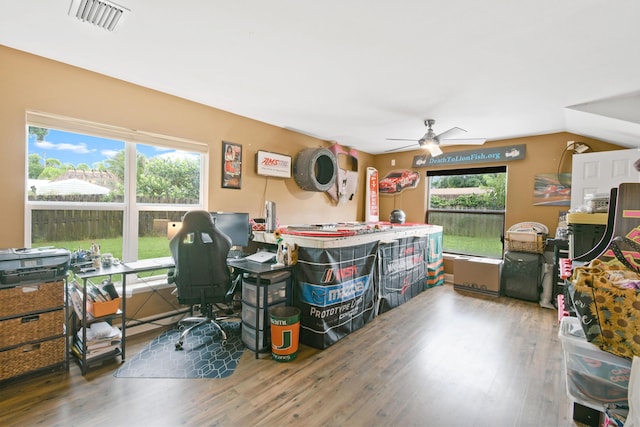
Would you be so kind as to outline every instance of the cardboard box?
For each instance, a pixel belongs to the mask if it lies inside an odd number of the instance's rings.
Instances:
[[[454,260],[454,289],[475,292],[495,296],[500,296],[500,280],[502,263],[502,259],[497,259],[473,257],[459,257]]]

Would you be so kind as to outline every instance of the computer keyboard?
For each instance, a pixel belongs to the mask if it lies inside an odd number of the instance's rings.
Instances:
[[[228,258],[243,258],[247,256],[248,254],[239,249],[231,249],[228,254],[227,257]]]

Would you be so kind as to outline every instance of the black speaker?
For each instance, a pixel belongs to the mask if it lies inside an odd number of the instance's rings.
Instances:
[[[540,293],[542,266],[544,262],[543,256],[539,254],[523,252],[507,251],[504,256],[504,261],[502,269],[501,278],[502,293],[506,296],[525,300],[538,302]]]

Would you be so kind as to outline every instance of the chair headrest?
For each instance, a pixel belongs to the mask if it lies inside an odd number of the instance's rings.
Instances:
[[[197,230],[210,229],[214,228],[214,223],[210,213],[206,211],[202,210],[188,211],[183,218],[182,225],[182,230]]]

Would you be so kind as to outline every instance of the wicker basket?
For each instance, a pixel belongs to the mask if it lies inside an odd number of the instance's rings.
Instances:
[[[0,290],[0,317],[7,317],[19,315],[42,310],[59,308],[64,306],[64,282],[59,281],[30,285],[24,285]]]
[[[55,339],[29,344],[23,346],[0,352],[0,380],[11,378],[65,362],[65,337],[61,337]]]
[[[63,334],[64,316],[64,309],[55,311],[36,314],[0,321],[0,348],[8,347],[23,342],[40,340],[45,338]]]
[[[515,239],[505,238],[505,249],[508,251],[522,252],[537,253],[541,254],[544,253],[546,242],[546,235],[540,234],[536,234],[532,241],[527,241],[519,240]]]

